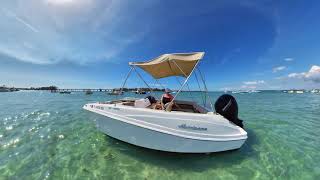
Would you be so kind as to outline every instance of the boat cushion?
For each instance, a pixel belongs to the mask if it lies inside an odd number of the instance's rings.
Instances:
[[[134,107],[141,108],[145,108],[151,105],[151,104],[148,98],[143,98],[145,99],[141,99],[135,100]]]

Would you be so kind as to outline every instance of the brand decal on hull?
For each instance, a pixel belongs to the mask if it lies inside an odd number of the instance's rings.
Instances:
[[[109,109],[110,110],[120,110],[120,108],[112,107],[108,107],[96,106],[90,105],[91,108],[95,108],[101,110]]]
[[[185,124],[182,124],[177,127],[184,129],[188,129],[202,131],[207,131],[207,128],[194,126],[190,126]]]
[[[108,109],[115,110],[120,110],[120,108],[110,107],[108,107]]]

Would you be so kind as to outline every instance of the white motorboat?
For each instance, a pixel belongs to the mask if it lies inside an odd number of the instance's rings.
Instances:
[[[89,89],[85,91],[86,96],[87,95],[90,95],[94,93]]]
[[[303,94],[304,92],[304,90],[296,90],[296,93],[299,94]]]
[[[249,93],[261,93],[261,91],[257,90],[249,90]]]
[[[232,91],[232,94],[244,94],[251,93],[247,90],[241,90],[237,91]]]
[[[139,88],[140,89],[138,89],[134,92],[137,94],[146,94],[146,91],[143,90]]]
[[[230,93],[235,94],[241,94],[254,93],[259,93],[262,91],[254,90],[240,90],[238,91],[233,91]]]
[[[231,150],[240,148],[247,139],[247,133],[242,127],[242,121],[237,118],[238,111],[235,99],[229,95],[224,95],[219,98],[213,106],[208,95],[206,84],[200,71],[197,66],[204,54],[203,52],[191,53],[165,54],[147,62],[143,62],[129,63],[131,68],[123,84],[122,90],[133,69],[143,81],[148,85],[144,80],[137,69],[137,66],[157,79],[173,76],[180,76],[185,77],[185,80],[171,101],[164,106],[158,109],[159,101],[153,99],[147,100],[151,103],[142,107],[137,103],[145,101],[143,99],[131,100],[126,99],[104,102],[89,103],[83,106],[84,109],[96,114],[96,119],[97,127],[104,133],[112,137],[131,144],[151,149],[171,152],[184,153],[207,153]],[[186,85],[188,80],[193,73],[197,77],[196,69],[203,82],[204,95],[210,104],[211,109],[201,106],[195,102],[179,100],[177,100],[177,96]],[[216,111],[214,112],[214,106]]]
[[[108,92],[108,95],[122,95],[123,93],[123,91],[122,90],[118,90],[114,89],[110,92]]]

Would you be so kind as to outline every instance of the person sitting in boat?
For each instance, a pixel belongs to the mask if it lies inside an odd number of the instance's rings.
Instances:
[[[165,88],[165,92],[162,96],[161,98],[161,102],[164,108],[164,105],[172,101],[174,97],[170,94],[171,92],[171,90],[167,88]]]
[[[153,107],[155,109],[163,110],[167,110],[171,111],[172,107],[174,104],[175,103],[171,103],[170,107],[168,107],[170,103],[173,99],[174,97],[170,94],[171,92],[171,90],[167,88],[166,87],[165,92],[162,96],[160,100],[160,103],[155,104]]]
[[[169,111],[171,111],[172,107],[173,107],[174,103],[169,103],[175,98],[169,93],[173,92],[169,89],[167,88],[166,87],[165,92],[162,96],[160,101],[162,109]]]

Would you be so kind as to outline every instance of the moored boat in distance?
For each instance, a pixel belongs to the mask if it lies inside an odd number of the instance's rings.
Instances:
[[[238,149],[243,145],[247,138],[247,133],[243,128],[242,120],[237,117],[238,113],[238,108],[236,100],[232,96],[227,94],[220,96],[213,106],[208,93],[207,86],[201,73],[197,66],[204,54],[203,52],[197,52],[195,53],[185,53],[165,54],[146,62],[133,62],[129,63],[131,68],[119,92],[121,92],[132,71],[136,72],[143,81],[136,68],[138,67],[150,74],[153,78],[157,79],[175,76],[181,76],[186,78],[177,92],[167,103],[163,103],[163,99],[159,100],[150,95],[142,99],[122,99],[105,102],[88,103],[83,106],[84,109],[97,115],[95,116],[98,129],[109,136],[134,145],[146,148],[163,151],[181,153],[208,153]],[[191,101],[177,100],[177,97],[185,86],[192,74],[197,73],[201,78],[205,91],[199,91],[204,93],[204,102],[210,102],[210,109]]]
[[[63,94],[71,94],[71,91],[61,91],[58,93]]]
[[[298,89],[291,89],[293,90],[289,90],[283,91],[283,92],[291,94],[295,93],[296,94],[302,94],[309,91],[301,89],[300,90]]]
[[[236,90],[238,91],[233,91],[230,93],[235,94],[244,94],[248,93],[248,91],[242,90]]]
[[[262,91],[256,90],[239,90],[237,91],[233,91],[230,93],[235,94],[241,94],[254,93],[259,93]]]
[[[146,91],[143,90],[139,88],[134,92],[137,94],[146,94]]]
[[[9,89],[5,87],[0,87],[0,92],[10,92],[10,89]]]
[[[288,90],[287,93],[294,93],[294,90]]]
[[[299,94],[303,94],[304,92],[304,90],[296,90],[295,93]]]
[[[247,92],[252,93],[261,93],[261,91],[257,90],[250,90]]]
[[[94,93],[89,89],[90,90],[86,90],[85,93],[86,95],[90,95]]]
[[[114,89],[110,92],[108,92],[108,95],[122,95],[123,93],[123,91],[121,90],[116,90]]]
[[[12,87],[7,87],[3,85],[4,86],[0,86],[0,92],[12,92],[19,91],[19,89]]]

